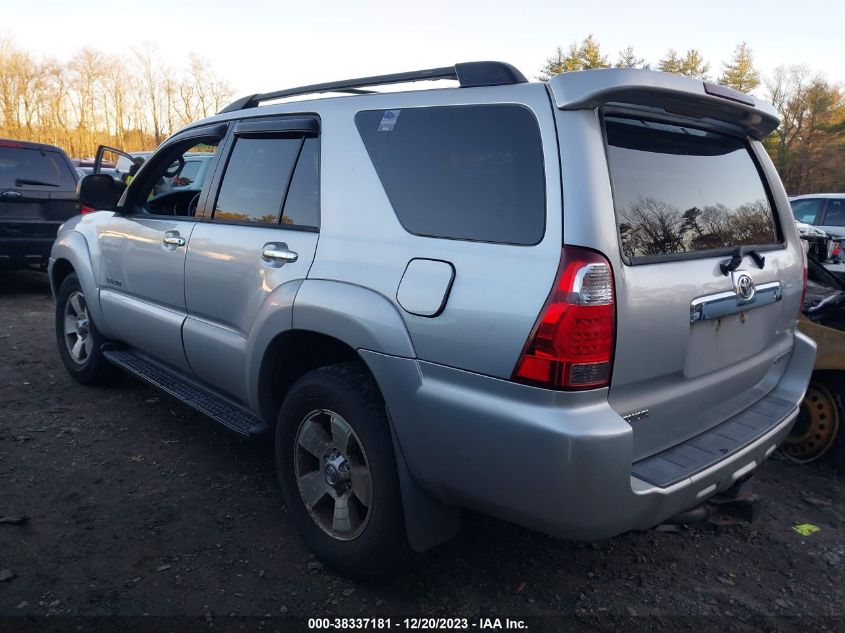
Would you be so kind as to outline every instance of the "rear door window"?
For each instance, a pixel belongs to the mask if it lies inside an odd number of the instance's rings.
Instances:
[[[74,190],[76,186],[76,180],[70,167],[62,155],[55,151],[16,147],[0,146],[0,188],[63,190]]]
[[[315,228],[319,228],[319,139],[315,137],[305,138],[295,169],[285,201],[281,222],[282,225]]]
[[[264,224],[276,224],[279,220],[287,187],[302,144],[302,138],[262,138],[240,137],[236,141],[228,162],[214,210],[214,219],[218,220]]]
[[[542,239],[545,228],[545,174],[538,124],[532,112],[523,106],[495,104],[364,111],[358,113],[355,119],[359,132],[399,220],[407,231],[422,236],[525,245],[537,244]]]
[[[823,224],[826,226],[836,226],[838,227],[845,226],[845,200],[839,199],[829,199],[827,205],[825,212]]]
[[[631,263],[644,263],[678,257],[714,254],[740,246],[765,246],[780,243],[780,238],[771,203],[757,164],[745,139],[711,131],[633,118],[609,116],[605,118],[608,158],[618,227],[623,253]]]

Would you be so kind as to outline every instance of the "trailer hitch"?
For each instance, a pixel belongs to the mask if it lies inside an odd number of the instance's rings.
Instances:
[[[750,523],[754,522],[759,516],[760,497],[752,491],[753,475],[748,475],[723,492],[718,493],[701,504],[678,514],[664,521],[663,525],[679,526],[707,521],[715,525],[729,525],[738,519]]]

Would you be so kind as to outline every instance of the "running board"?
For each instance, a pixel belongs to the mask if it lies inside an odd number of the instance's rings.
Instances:
[[[157,388],[169,394],[239,434],[252,437],[264,434],[270,428],[264,421],[247,410],[174,373],[130,349],[103,349],[103,355],[110,362]]]

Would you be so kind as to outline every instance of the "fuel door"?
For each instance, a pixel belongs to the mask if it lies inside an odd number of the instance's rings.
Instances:
[[[436,317],[442,312],[446,305],[455,276],[455,270],[452,264],[445,261],[420,258],[415,258],[409,262],[404,273],[397,290],[397,300],[400,306],[408,313],[425,317]]]

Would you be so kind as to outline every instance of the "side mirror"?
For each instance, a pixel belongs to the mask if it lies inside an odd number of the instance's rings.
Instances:
[[[117,182],[110,174],[90,174],[81,179],[78,186],[78,192],[81,205],[98,210],[114,210],[126,186]]]

